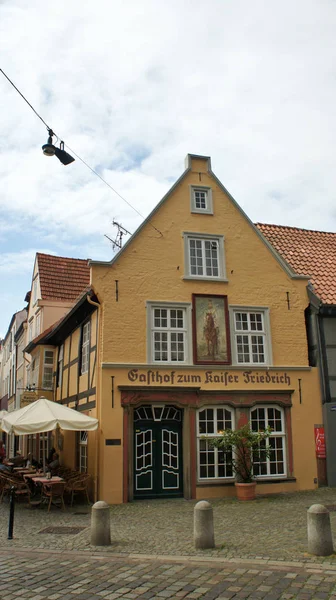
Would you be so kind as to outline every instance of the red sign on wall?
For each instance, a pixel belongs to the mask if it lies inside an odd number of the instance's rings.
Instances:
[[[325,434],[324,428],[325,427],[316,427],[314,428],[315,434],[315,441],[316,457],[319,458],[326,458]]]

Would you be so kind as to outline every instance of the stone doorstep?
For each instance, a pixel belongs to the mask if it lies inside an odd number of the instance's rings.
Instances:
[[[256,566],[265,567],[265,565],[281,571],[287,571],[289,567],[292,571],[305,570],[310,572],[321,573],[328,571],[336,574],[336,564],[326,563],[306,562],[263,559],[225,558],[182,555],[181,556],[171,555],[123,553],[99,552],[86,552],[75,550],[70,550],[58,549],[51,551],[50,549],[30,548],[21,548],[19,549],[6,547],[6,550],[0,550],[0,555],[8,556],[8,549],[11,554],[25,557],[34,554],[40,554],[52,556],[61,554],[65,559],[68,557],[72,559],[77,558],[82,558],[100,560],[104,560],[108,559],[120,561],[127,559],[138,562],[146,561],[176,563],[197,564],[203,563],[207,566],[213,565],[217,567],[222,565],[228,568],[233,568],[235,564],[248,568],[252,566]]]

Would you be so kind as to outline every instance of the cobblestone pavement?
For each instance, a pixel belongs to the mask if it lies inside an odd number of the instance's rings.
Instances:
[[[15,550],[11,553],[0,550],[0,600],[111,600],[190,599],[213,600],[246,599],[287,600],[292,599],[305,600],[336,599],[336,568],[327,568],[323,565],[274,564],[264,564],[257,560],[253,563],[235,562],[225,562],[219,559],[211,559],[207,561],[200,557],[193,557],[188,560],[176,557],[174,561],[165,557],[158,559],[146,558],[134,559],[103,554],[94,555],[75,552],[71,553],[37,550],[28,552]]]
[[[214,511],[215,539],[216,547],[212,550],[195,550],[193,543],[193,515],[196,502],[181,499],[141,501],[122,505],[110,506],[112,545],[107,549],[109,553],[127,555],[133,554],[217,557],[227,559],[231,558],[309,561],[336,565],[336,555],[324,558],[311,557],[307,553],[307,510],[312,504],[321,503],[336,510],[336,489],[322,488],[317,491],[265,497],[252,502],[240,503],[235,499],[220,499],[211,501]],[[88,553],[103,551],[90,545],[90,507],[85,505],[68,508],[64,513],[54,506],[49,514],[45,508],[30,508],[22,504],[16,504],[13,540],[7,540],[9,505],[4,502],[0,507],[0,549],[11,548],[33,548],[83,551]],[[336,512],[330,511],[333,534],[336,541]],[[50,527],[62,528],[57,531],[44,531]],[[64,527],[79,528],[68,531]]]

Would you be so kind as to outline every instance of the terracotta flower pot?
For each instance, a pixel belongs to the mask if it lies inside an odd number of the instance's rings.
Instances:
[[[247,501],[254,500],[256,496],[256,481],[249,483],[235,483],[237,499],[241,501]]]

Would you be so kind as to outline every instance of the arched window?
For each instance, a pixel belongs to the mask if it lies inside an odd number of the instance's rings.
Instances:
[[[252,431],[258,431],[263,430],[269,426],[272,430],[270,438],[260,444],[260,451],[254,455],[254,477],[273,477],[286,476],[286,458],[285,435],[285,422],[283,409],[276,406],[263,406],[251,409],[250,417],[251,427]],[[263,450],[267,444],[270,448],[269,457]]]
[[[198,480],[224,479],[233,477],[232,462],[232,452],[225,452],[221,449],[213,448],[209,445],[208,440],[217,436],[220,431],[234,428],[234,414],[232,409],[226,406],[205,407],[198,411],[197,420],[198,456]]]

